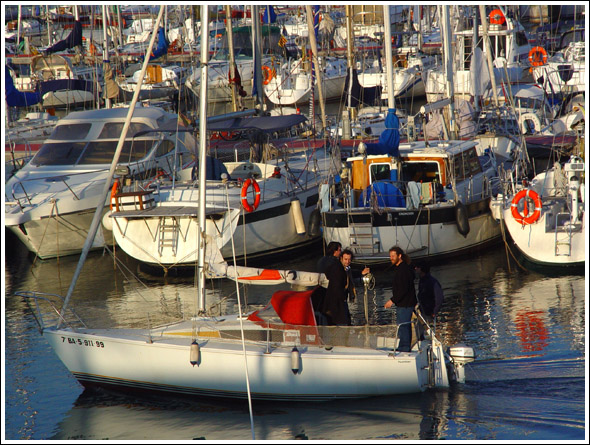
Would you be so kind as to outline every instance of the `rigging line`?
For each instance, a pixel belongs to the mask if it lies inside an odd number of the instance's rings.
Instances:
[[[239,283],[237,279],[236,258],[234,240],[233,236],[231,237],[232,249],[232,253],[234,268],[236,279],[236,291],[238,303],[238,307],[240,324],[240,328],[244,358],[244,363],[246,378],[250,419],[251,427],[252,439],[255,440],[255,436],[253,418],[252,404],[250,383],[249,378],[248,367],[243,325],[243,321],[239,288]],[[228,212],[230,209],[228,185],[227,182],[225,186],[226,192],[226,197]]]

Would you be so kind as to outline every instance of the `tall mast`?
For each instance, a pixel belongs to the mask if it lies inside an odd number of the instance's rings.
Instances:
[[[229,57],[229,75],[230,79],[235,79],[236,75],[235,58],[233,42],[233,31],[232,27],[231,6],[229,5],[225,5],[226,19],[226,28],[228,45]],[[239,110],[238,109],[237,92],[236,83],[230,80],[231,95],[232,101],[232,108],[234,112]]]
[[[208,4],[201,5],[201,77],[199,102],[199,147],[198,196],[199,200],[198,217],[198,221],[199,227],[197,240],[198,246],[198,254],[197,287],[199,306],[199,313],[205,313],[205,289],[204,285],[205,281],[204,268],[205,260],[205,207],[206,173],[207,129],[207,87],[209,51],[209,32],[208,28],[209,18]]]
[[[322,72],[320,68],[318,56],[316,35],[315,37],[314,18],[313,13],[310,5],[306,5],[306,9],[310,44],[313,56],[313,63],[317,81],[321,116],[322,122],[322,132],[324,132],[327,126],[326,123],[326,119],[325,108],[323,99]]]
[[[454,81],[453,56],[451,46],[451,39],[452,37],[449,10],[449,5],[444,5],[442,8],[442,21],[441,25],[443,42],[443,50],[444,64],[446,76],[446,83],[447,95],[450,100],[449,109],[449,124],[450,134],[444,134],[447,139],[451,138],[455,139],[456,130],[455,132],[454,99]]]
[[[499,108],[499,103],[493,65],[492,56],[489,39],[487,23],[487,19],[485,9],[485,5],[480,5],[479,8],[481,17],[484,46],[486,54],[488,66],[490,71],[490,77],[492,85],[492,91],[496,108]]]
[[[103,65],[105,73],[109,62],[109,47],[107,27],[108,27],[108,19],[107,6],[102,4],[102,11],[103,33]],[[104,82],[105,105],[106,109],[111,108],[111,101],[107,93],[107,80],[105,77]]]
[[[387,84],[388,94],[388,108],[392,109],[395,108],[394,92],[393,73],[392,41],[391,38],[391,30],[390,5],[383,5],[384,29],[384,37],[386,62],[385,67]]]

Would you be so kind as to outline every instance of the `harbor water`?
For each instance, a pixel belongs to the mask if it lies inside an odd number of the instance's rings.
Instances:
[[[79,258],[75,256],[46,261],[35,260],[12,235],[5,230],[4,368],[5,422],[3,433],[6,440],[233,440],[377,440],[588,440],[587,417],[587,317],[585,276],[524,270],[511,259],[509,264],[503,243],[477,255],[432,265],[432,273],[441,283],[446,297],[435,328],[447,345],[465,342],[476,349],[478,359],[467,367],[465,384],[455,384],[450,389],[400,396],[320,403],[252,402],[252,422],[247,401],[203,398],[182,399],[148,394],[130,395],[101,390],[85,390],[68,371],[39,332],[36,321],[24,302],[13,294],[17,291],[41,291],[66,295]],[[141,327],[152,326],[193,314],[196,305],[194,274],[162,275],[149,273],[118,249],[114,256],[125,268],[115,269],[113,256],[103,252],[90,253],[75,289],[71,305],[90,327]],[[391,294],[390,268],[373,269],[376,280],[375,288],[366,292],[371,323],[391,323],[393,312],[382,307]],[[237,309],[236,284],[222,279],[207,283],[207,302],[212,311],[232,312]],[[273,263],[273,267],[313,271],[322,252],[320,247],[290,260]],[[240,290],[240,299],[253,309],[267,303],[275,287],[258,286]],[[365,323],[364,290],[359,284],[357,301],[350,305],[355,324]],[[396,377],[384,375],[383,380]]]

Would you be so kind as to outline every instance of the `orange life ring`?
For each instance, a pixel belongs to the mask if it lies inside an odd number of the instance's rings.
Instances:
[[[120,191],[120,184],[119,179],[115,179],[111,191],[110,209],[112,210],[113,208],[113,204],[116,200],[116,196]]]
[[[544,48],[540,46],[536,46],[531,49],[529,53],[529,61],[532,66],[541,66],[546,64],[547,60],[547,53]]]
[[[247,212],[251,212],[257,209],[259,205],[260,201],[260,188],[256,180],[252,178],[248,178],[244,183],[241,190],[241,201],[242,205]],[[248,202],[247,196],[248,188],[252,185],[255,192],[255,197],[253,205]]]
[[[527,189],[523,189],[515,195],[511,203],[511,212],[513,217],[516,221],[524,226],[536,222],[540,216],[542,208],[542,202],[538,194],[533,190]],[[525,200],[524,209],[524,215],[519,212],[518,207],[518,203],[524,198],[529,198],[534,201],[535,209],[533,213],[529,215],[527,206]]]
[[[264,85],[268,85],[272,79],[275,75],[275,71],[273,70],[269,67],[265,65],[263,67],[262,65],[263,83]]]
[[[506,20],[504,15],[500,9],[495,9],[490,12],[489,17],[490,24],[502,25],[504,24]]]

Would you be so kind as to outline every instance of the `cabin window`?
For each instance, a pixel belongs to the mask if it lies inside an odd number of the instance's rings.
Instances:
[[[56,126],[51,134],[50,139],[57,140],[80,140],[86,138],[92,125],[91,123],[87,123],[69,124],[65,123]]]
[[[109,123],[105,123],[101,132],[98,139],[116,139],[120,138],[123,129],[124,123],[120,122],[113,122]],[[148,131],[152,129],[145,124],[136,122],[134,123],[132,122],[129,127],[126,138],[132,138],[138,133],[142,131]]]
[[[82,157],[78,164],[111,164],[119,141],[98,141],[96,142],[90,142]],[[124,143],[119,160],[120,163],[126,163],[140,160],[146,156],[153,147],[154,140],[138,140],[132,141],[128,140]]]
[[[168,140],[163,140],[159,145],[159,146],[156,152],[156,157],[164,156],[165,155],[171,152],[175,149],[175,145],[172,141]]]
[[[389,164],[384,164],[374,163],[370,165],[370,169],[371,183],[382,180],[390,180],[391,178],[390,171],[391,169]]]
[[[515,38],[517,47],[518,46],[525,46],[528,44],[528,40],[525,33],[521,31],[515,33]]]
[[[439,169],[439,164],[435,161],[422,161],[420,162],[404,162],[402,168],[402,177],[404,181],[427,182],[431,182],[435,181],[440,182],[441,180]]]
[[[482,171],[480,162],[474,147],[464,152],[453,157],[453,166],[455,179],[459,181],[471,176],[478,174]]]
[[[83,150],[86,144],[85,142],[63,142],[59,143],[45,143],[31,161],[31,165],[38,166],[65,165],[75,165]]]

